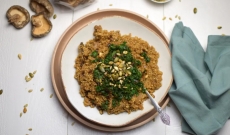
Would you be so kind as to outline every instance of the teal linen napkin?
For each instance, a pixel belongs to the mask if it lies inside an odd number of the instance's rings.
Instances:
[[[172,53],[172,68],[174,79],[172,86],[169,92],[171,98],[177,107],[183,117],[182,126],[182,131],[192,134],[203,135],[207,135],[212,134],[219,130],[225,124],[228,119],[230,115],[230,46],[230,36],[208,36],[208,45],[205,53],[196,37],[190,28],[183,26],[183,22],[178,22],[175,26],[172,33],[170,44],[170,49]]]

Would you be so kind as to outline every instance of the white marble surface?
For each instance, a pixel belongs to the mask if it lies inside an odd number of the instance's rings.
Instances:
[[[69,25],[80,17],[98,9],[117,8],[129,10],[145,16],[149,15],[149,19],[159,26],[165,33],[168,38],[170,38],[171,32],[175,23],[179,21],[175,16],[178,15],[186,26],[191,27],[204,49],[206,49],[207,39],[207,35],[218,35],[223,34],[230,35],[230,15],[229,0],[201,0],[173,0],[166,4],[156,4],[149,1],[151,0],[99,0],[94,4],[86,8],[76,11],[72,11],[66,8],[60,6],[54,5],[55,11],[57,18],[51,20],[53,24],[53,28],[50,34],[44,38],[31,40],[31,25],[29,24],[22,29],[18,30],[8,24],[6,17],[6,12],[9,7],[13,5],[20,5],[26,8],[32,16],[34,14],[29,7],[29,0],[0,0],[1,4],[0,13],[0,56],[0,89],[3,89],[3,93],[0,97],[0,135],[20,135],[24,134],[35,135],[119,135],[184,135],[181,131],[181,117],[174,104],[170,101],[170,107],[166,107],[165,111],[171,116],[171,125],[167,126],[163,125],[159,117],[141,127],[130,131],[115,133],[109,133],[97,131],[84,126],[71,117],[63,108],[56,97],[52,86],[50,74],[50,67],[53,50],[58,40],[61,35]],[[224,127],[217,133],[220,135],[229,135],[230,129],[229,130],[230,122],[228,121]],[[26,74],[38,70],[31,82],[26,83],[24,79]],[[28,112],[20,117],[24,104],[28,104]],[[198,10],[197,14],[192,13],[195,6]],[[18,60],[17,54],[22,54],[22,60]],[[33,92],[28,93],[28,89],[33,89]],[[39,92],[41,88],[45,88],[43,92]],[[49,98],[51,94],[54,94],[53,98]],[[217,29],[218,26],[222,26],[222,29]],[[166,20],[161,20],[166,15]],[[32,127],[32,131],[27,130]],[[72,125],[73,121],[76,124]],[[172,21],[168,19],[171,17]]]

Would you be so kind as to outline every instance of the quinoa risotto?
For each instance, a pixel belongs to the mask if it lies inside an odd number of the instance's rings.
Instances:
[[[132,37],[131,34],[127,35],[121,35],[119,31],[111,31],[103,30],[100,25],[94,27],[94,38],[85,43],[80,43],[78,50],[78,55],[75,62],[75,67],[76,69],[75,76],[80,86],[80,93],[84,100],[84,105],[97,108],[102,115],[105,110],[109,114],[118,114],[124,112],[131,113],[132,111],[141,110],[143,109],[143,102],[149,97],[145,94],[145,90],[149,90],[149,93],[153,93],[161,87],[162,75],[163,74],[159,69],[157,64],[158,62],[159,54],[152,45],[151,46],[145,41],[138,37]],[[152,94],[153,98],[155,96]]]

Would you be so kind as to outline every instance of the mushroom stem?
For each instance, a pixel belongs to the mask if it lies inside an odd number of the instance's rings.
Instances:
[[[32,24],[36,27],[41,27],[42,25],[42,21],[38,18],[33,18],[32,20]]]
[[[21,16],[17,14],[13,14],[15,15],[10,16],[8,22],[11,23],[16,22],[20,20]]]

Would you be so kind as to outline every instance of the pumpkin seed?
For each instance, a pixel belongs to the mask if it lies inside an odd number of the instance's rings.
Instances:
[[[33,78],[31,78],[27,76],[25,76],[26,83],[27,82],[28,82]]]
[[[222,26],[219,26],[216,28],[221,29],[222,29]]]
[[[71,125],[73,126],[75,123],[74,121]]]
[[[168,19],[172,21],[172,18],[171,17]]]
[[[40,91],[42,92],[44,89],[45,88],[41,88]]]
[[[1,88],[0,92],[0,96],[3,92],[3,91]]]
[[[53,16],[53,19],[56,19],[57,15],[55,13]]]
[[[97,8],[97,12],[98,11],[101,9]]]
[[[27,129],[30,131],[32,131],[32,128]]]
[[[114,62],[116,62],[120,59],[118,57],[115,57]]]
[[[31,41],[35,38],[31,37],[30,41]]]
[[[162,20],[165,20],[166,18],[167,17],[163,17]]]
[[[147,15],[146,18],[149,18],[149,15]]]
[[[28,104],[25,104],[24,107],[28,107]]]
[[[29,73],[29,75],[32,79],[34,76],[34,74],[33,73]]]
[[[51,94],[50,97],[51,99],[53,96],[53,94]]]
[[[171,107],[169,103],[166,105],[169,107]]]
[[[101,65],[99,68],[101,72],[105,72],[105,70],[103,66]]]
[[[222,34],[222,36],[225,36],[225,34]]]
[[[193,11],[195,15],[197,12],[197,8],[194,8]]]
[[[182,17],[178,16],[178,19],[181,20],[181,18]]]
[[[29,92],[30,93],[34,90],[31,89],[27,91]]]
[[[112,65],[113,63],[113,61],[110,61],[109,64]]]
[[[174,17],[177,18],[179,16],[177,15]]]
[[[23,113],[20,113],[20,117],[22,117]]]
[[[113,4],[109,4],[109,6],[113,6]]]
[[[37,70],[36,70],[32,73],[35,74],[36,74]]]
[[[21,60],[22,59],[22,55],[20,54],[18,54],[18,58]]]
[[[127,51],[123,51],[123,54],[127,54],[128,52]]]

